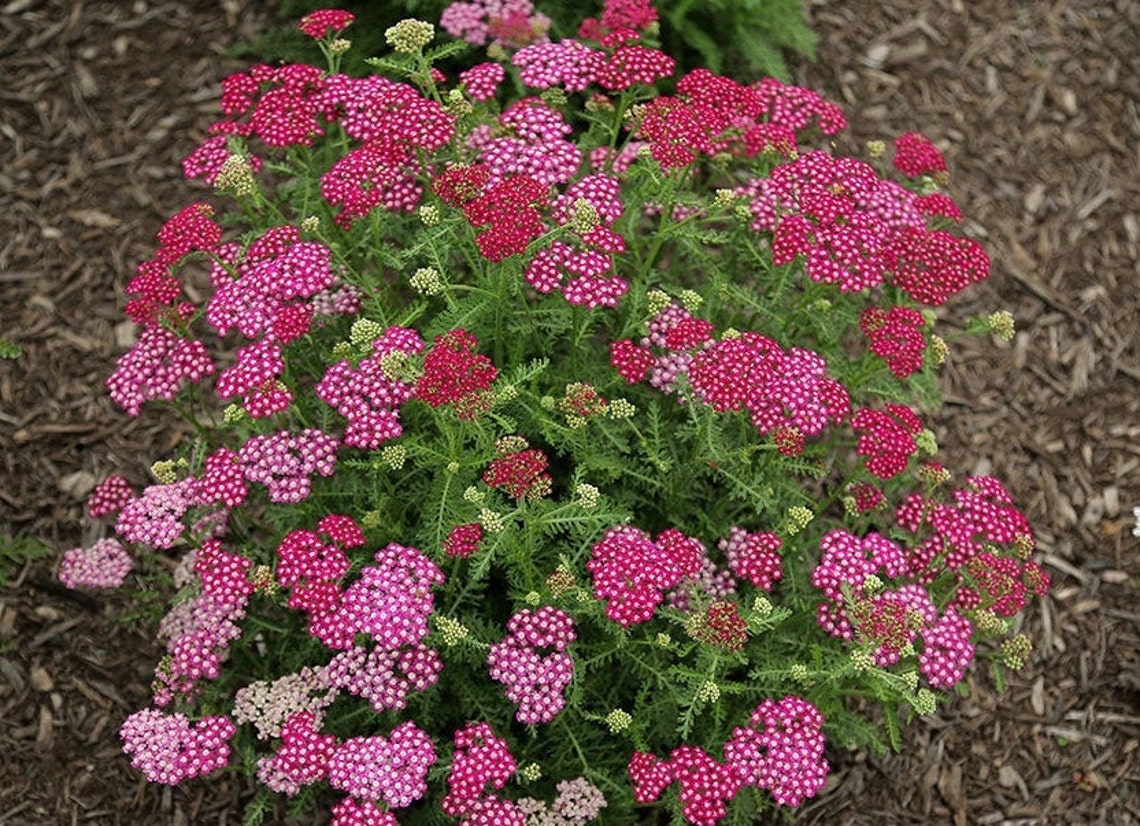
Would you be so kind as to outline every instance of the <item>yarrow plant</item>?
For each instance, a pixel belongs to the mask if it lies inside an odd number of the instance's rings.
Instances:
[[[953,478],[925,421],[937,399],[937,370],[960,333],[1012,335],[1012,316],[999,312],[950,332],[932,311],[990,272],[982,246],[961,233],[941,151],[918,132],[875,147],[863,161],[816,147],[846,126],[842,111],[813,92],[765,78],[745,85],[700,68],[677,77],[673,59],[656,47],[657,16],[649,0],[611,0],[570,39],[550,40],[546,20],[528,1],[454,3],[439,24],[459,40],[441,43],[430,22],[404,20],[385,33],[392,50],[363,78],[338,71],[354,18],[343,10],[313,11],[299,27],[322,46],[328,65],[259,65],[222,81],[221,117],[183,169],[212,190],[171,216],[127,287],[126,313],[141,329],[106,384],[127,415],[170,404],[194,425],[181,456],[155,463],[150,480],[110,476],[92,492],[86,511],[109,529],[105,539],[65,553],[59,578],[71,588],[154,582],[172,568],[175,597],[157,632],[167,652],[155,670],[153,705],[130,716],[120,732],[131,763],[153,783],[171,784],[220,771],[244,772],[260,785],[245,822],[261,823],[277,795],[328,811],[331,824],[626,824],[657,806],[682,824],[752,823],[760,811],[798,805],[824,788],[831,749],[902,747],[902,722],[933,711],[984,660],[998,679],[1031,655],[1017,617],[1048,585],[1027,520],[995,477]],[[433,63],[457,50],[490,43],[489,59],[449,79]]]

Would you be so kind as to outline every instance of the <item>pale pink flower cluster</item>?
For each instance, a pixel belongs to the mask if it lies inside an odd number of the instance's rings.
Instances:
[[[125,752],[131,756],[131,764],[153,782],[166,785],[176,785],[187,779],[205,775],[227,764],[230,754],[229,741],[237,731],[235,725],[225,716],[205,717],[193,723],[182,713],[166,715],[155,709],[145,709],[133,714],[125,720],[120,730]]]
[[[427,792],[426,775],[437,758],[431,738],[411,721],[405,721],[391,731],[387,738],[380,736],[350,738],[337,746],[328,759],[327,768],[329,785],[360,801],[383,802],[390,808],[405,808],[420,798]]]
[[[86,548],[73,548],[65,552],[59,568],[58,577],[61,583],[69,588],[87,587],[92,588],[115,588],[122,584],[133,566],[133,562],[129,554],[118,541],[112,538],[105,538]]]
[[[299,712],[310,713],[315,725],[322,723],[324,710],[335,699],[337,692],[326,685],[318,669],[308,666],[297,672],[286,674],[271,682],[257,681],[237,690],[234,695],[233,718],[237,724],[253,724],[260,740],[279,737],[283,726],[290,717]]]

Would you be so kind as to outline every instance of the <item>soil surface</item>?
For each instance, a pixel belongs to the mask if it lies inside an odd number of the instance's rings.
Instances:
[[[1015,314],[1019,332],[1008,346],[970,339],[955,343],[945,373],[946,405],[933,418],[945,463],[957,478],[982,471],[1000,476],[1027,511],[1056,587],[1029,611],[1023,630],[1038,642],[1033,660],[999,698],[983,672],[971,680],[971,695],[907,728],[904,753],[883,758],[836,752],[827,792],[802,807],[794,822],[809,824],[1140,824],[1140,543],[1133,535],[1132,507],[1140,504],[1140,343],[1140,5],[1130,0],[894,0],[813,0],[809,10],[820,38],[819,63],[797,65],[796,79],[844,105],[851,125],[837,149],[859,155],[866,141],[922,130],[944,150],[951,168],[951,192],[968,217],[965,230],[985,243],[995,263],[992,278],[945,308],[944,330],[1000,308]],[[223,776],[168,789],[144,783],[121,754],[116,731],[125,715],[147,704],[157,649],[121,598],[91,598],[56,585],[53,570],[61,550],[93,541],[81,518],[83,498],[97,479],[118,471],[132,479],[179,440],[177,423],[151,409],[129,420],[105,397],[101,383],[130,340],[120,294],[137,263],[149,257],[160,222],[203,192],[180,179],[178,164],[215,118],[219,79],[246,66],[223,54],[270,23],[259,5],[241,0],[206,2],[0,0],[0,336],[20,344],[22,359],[0,363],[0,581],[0,824],[236,824],[249,788]],[[54,555],[11,567],[4,535],[38,538]]]

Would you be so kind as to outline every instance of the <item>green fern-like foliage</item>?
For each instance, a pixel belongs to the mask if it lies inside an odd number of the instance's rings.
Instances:
[[[658,6],[663,22],[663,46],[667,52],[677,57],[679,73],[701,66],[745,83],[763,76],[770,76],[785,80],[789,78],[786,56],[791,53],[814,59],[817,39],[805,16],[802,0],[667,0]]]

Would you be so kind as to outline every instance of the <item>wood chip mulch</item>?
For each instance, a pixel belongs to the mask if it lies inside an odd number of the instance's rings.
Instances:
[[[894,0],[815,0],[808,6],[820,39],[819,63],[797,67],[798,81],[843,104],[852,125],[837,148],[861,156],[864,143],[922,130],[944,150],[952,172],[950,191],[968,217],[964,231],[985,243],[995,264],[992,279],[947,306],[939,325],[946,333],[969,317],[1007,308],[1018,320],[1018,334],[1008,346],[969,338],[954,342],[945,374],[946,403],[933,419],[945,463],[957,476],[991,472],[1005,481],[1035,527],[1055,591],[1031,609],[1022,629],[1038,642],[1034,658],[999,698],[984,672],[971,679],[971,695],[908,727],[905,752],[885,758],[835,752],[827,793],[803,806],[794,822],[809,824],[1140,824],[1140,542],[1132,534],[1132,508],[1140,503],[1140,4],[1125,0]],[[96,480],[116,471],[132,477],[182,438],[178,422],[150,410],[132,421],[115,410],[100,386],[132,334],[123,322],[121,290],[136,264],[153,253],[153,236],[165,218],[202,193],[181,181],[177,165],[214,119],[218,80],[246,64],[225,57],[226,47],[249,41],[268,22],[256,2],[0,0],[0,335],[21,345],[23,358],[0,363],[0,535],[35,537],[57,551],[93,540],[81,529],[81,502]],[[0,824],[239,824],[246,785],[224,776],[167,790],[144,783],[122,757],[116,732],[124,716],[147,703],[156,649],[125,601],[72,593],[54,583],[54,558],[18,567],[0,588]]]

